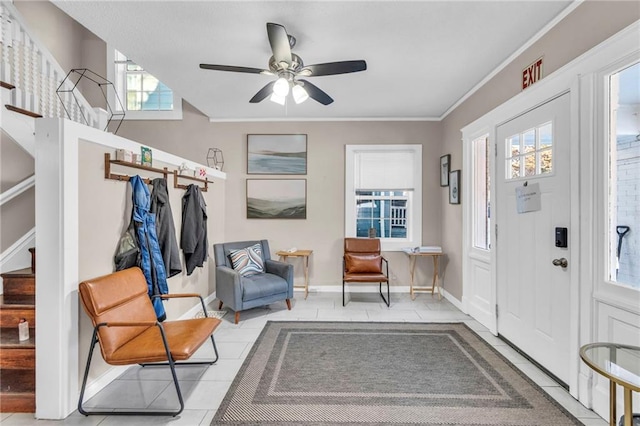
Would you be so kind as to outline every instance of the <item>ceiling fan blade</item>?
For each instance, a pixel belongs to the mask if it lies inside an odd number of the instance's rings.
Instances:
[[[291,48],[285,27],[281,25],[273,23],[267,23],[267,29],[268,37],[276,64],[277,63],[285,62],[286,64],[291,65],[292,60],[291,53]]]
[[[236,66],[219,65],[211,64],[200,64],[201,69],[222,71],[235,72],[245,73],[262,74],[267,74],[271,75],[273,74],[269,71],[262,69],[248,67]]]
[[[297,80],[303,83],[303,87],[309,96],[311,98],[324,105],[329,105],[334,101],[329,95],[311,83],[305,80]]]
[[[321,76],[341,74],[363,71],[367,69],[367,63],[363,60],[352,60],[350,61],[344,61],[309,65],[304,67],[299,73],[303,73],[307,70],[311,72],[310,76]]]
[[[272,81],[265,86],[261,89],[253,96],[249,102],[252,103],[258,103],[265,99],[266,98],[272,93],[273,93],[273,86],[275,83],[275,81]]]

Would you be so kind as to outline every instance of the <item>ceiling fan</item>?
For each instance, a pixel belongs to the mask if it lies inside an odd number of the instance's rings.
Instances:
[[[250,103],[258,103],[270,96],[271,100],[284,106],[289,91],[291,91],[294,101],[299,104],[310,98],[324,105],[332,104],[333,100],[329,95],[316,86],[301,77],[311,77],[333,75],[363,71],[367,68],[365,60],[355,60],[325,63],[310,65],[305,66],[301,58],[290,50],[295,46],[296,38],[286,33],[285,27],[279,24],[266,23],[269,42],[274,56],[270,57],[268,70],[248,67],[206,64],[200,64],[200,69],[258,74],[277,76],[279,78],[269,83],[257,92],[251,99]]]

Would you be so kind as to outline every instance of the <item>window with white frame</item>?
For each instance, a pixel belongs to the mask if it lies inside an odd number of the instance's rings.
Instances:
[[[119,51],[107,49],[113,53],[113,57],[107,59],[114,64],[112,69],[113,75],[109,75],[124,109],[126,119],[182,119],[181,98],[177,97],[171,89]],[[120,108],[119,102],[112,102],[116,108]]]
[[[473,192],[472,196],[473,210],[473,246],[479,249],[490,250],[490,209],[489,205],[490,195],[490,183],[488,147],[488,136],[483,136],[472,141]]]
[[[608,224],[609,281],[617,285],[631,288],[640,292],[640,264],[639,260],[640,246],[639,230],[640,218],[640,124],[638,118],[640,111],[640,63],[636,63],[610,76],[609,81],[609,124],[608,199]]]
[[[422,145],[346,145],[345,184],[345,237],[367,237],[374,234],[381,239],[382,249],[386,251],[395,251],[407,247],[421,246],[422,202]]]

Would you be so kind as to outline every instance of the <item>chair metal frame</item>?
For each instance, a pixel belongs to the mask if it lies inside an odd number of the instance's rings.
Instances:
[[[211,361],[199,361],[177,362],[173,360],[162,323],[158,321],[153,322],[149,321],[143,322],[110,322],[97,324],[94,329],[80,393],[78,405],[78,411],[85,416],[92,415],[140,415],[144,416],[163,415],[170,415],[174,417],[181,413],[184,409],[184,401],[175,370],[175,366],[190,365],[213,365],[219,358],[219,356],[213,335],[210,336],[215,355],[215,359]],[[98,334],[100,327],[131,327],[134,326],[158,326],[167,356],[167,362],[149,363],[143,363],[137,364],[143,367],[152,366],[169,366],[179,401],[181,407],[176,411],[140,411],[136,410],[116,411],[99,411],[101,410],[89,411],[85,410],[83,406],[83,400],[87,381],[95,345],[99,343]],[[155,295],[151,298],[159,297],[163,299],[190,297],[198,297],[202,306],[205,317],[207,317],[207,310],[203,298],[197,294],[164,294],[162,295]]]
[[[382,283],[384,282],[379,282],[379,293],[386,306],[390,308],[390,290],[388,276],[388,261],[383,257],[381,257],[381,261],[383,261],[385,265],[385,274],[384,274],[387,278],[386,284],[387,286],[387,298],[385,298],[382,289]],[[343,255],[343,271],[342,290],[342,294],[343,308],[345,305],[345,283],[344,276],[346,269],[346,263]]]

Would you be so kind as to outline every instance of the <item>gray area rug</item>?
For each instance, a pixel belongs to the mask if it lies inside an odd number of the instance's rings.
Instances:
[[[347,424],[374,425],[531,425],[548,426],[579,425],[583,424],[557,404],[542,390],[464,324],[417,323],[291,322],[267,322],[214,417],[211,425],[236,425],[259,424],[282,425],[343,425]]]

